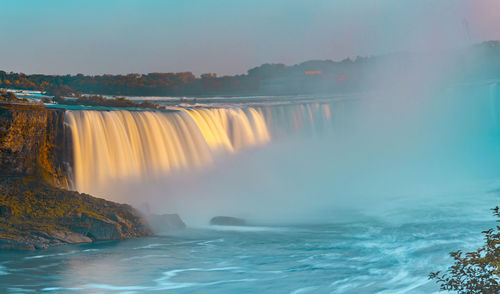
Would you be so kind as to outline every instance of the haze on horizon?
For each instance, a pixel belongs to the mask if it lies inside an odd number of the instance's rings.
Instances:
[[[326,59],[341,60],[348,57],[378,55],[392,52],[450,48],[500,38],[500,17],[500,0],[423,0],[419,1],[399,0],[314,0],[265,0],[243,1],[219,0],[171,0],[165,1],[143,0],[76,1],[50,0],[44,1],[20,0],[2,3],[1,28],[11,28],[2,32],[0,51],[0,70],[29,73],[64,74],[104,74],[191,71],[196,74],[211,72],[221,75],[245,73],[248,69],[267,62],[293,64],[312,59]]]

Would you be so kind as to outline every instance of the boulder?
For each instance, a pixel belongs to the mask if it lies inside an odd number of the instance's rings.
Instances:
[[[225,216],[215,216],[217,217],[213,217],[210,221],[210,225],[232,226],[245,226],[247,222],[243,219],[235,217]]]
[[[57,240],[61,241],[61,243],[68,243],[72,244],[81,243],[88,243],[92,242],[92,239],[88,237],[78,233],[70,231],[64,230],[54,230],[49,233],[49,236],[54,239]]]
[[[69,227],[73,231],[97,241],[102,240],[116,240],[123,239],[121,229],[118,223],[112,220],[108,219],[94,217],[89,215],[83,212],[80,219],[73,222]]]
[[[152,214],[147,217],[147,220],[153,232],[157,233],[161,233],[174,230],[179,230],[187,228],[185,224],[182,220],[178,214]]]
[[[30,238],[26,237],[19,237],[11,239],[0,239],[0,250],[25,250],[46,249],[49,245],[50,241],[42,237],[36,237],[34,236]]]

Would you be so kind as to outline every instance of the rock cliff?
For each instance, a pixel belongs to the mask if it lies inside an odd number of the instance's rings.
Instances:
[[[59,187],[67,187],[67,180],[65,176],[65,165],[64,160],[71,157],[65,147],[65,143],[64,110],[53,110],[45,108],[43,104],[0,103],[0,176],[38,176],[47,181]]]
[[[8,102],[0,100],[0,249],[21,249],[30,250],[68,243],[84,243],[103,240],[115,240],[152,235],[148,225],[131,206],[112,202],[67,190],[68,184],[66,173],[71,163],[70,133],[64,127],[64,110],[46,109],[43,104],[28,103],[12,98]]]

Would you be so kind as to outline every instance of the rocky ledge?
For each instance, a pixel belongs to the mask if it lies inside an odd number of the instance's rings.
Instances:
[[[34,177],[5,177],[0,179],[0,249],[11,249],[28,250],[41,249],[56,245],[76,243],[87,243],[105,240],[116,240],[153,235],[145,220],[141,218],[136,210],[129,205],[116,203],[97,198],[84,194],[59,188]]]
[[[185,229],[187,225],[183,221],[178,214],[150,214],[146,217],[150,227],[154,233],[159,234],[174,231]]]

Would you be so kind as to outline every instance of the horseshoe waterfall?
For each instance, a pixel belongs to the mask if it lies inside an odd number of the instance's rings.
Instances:
[[[251,108],[244,110],[240,109],[197,109],[166,112],[140,111],[67,111],[66,122],[71,127],[74,158],[74,188],[79,191],[90,192],[93,185],[99,186],[113,179],[122,179],[130,177],[150,177],[176,170],[198,168],[211,163],[215,154],[234,153],[244,148],[264,144],[270,140],[270,135],[261,111]]]

